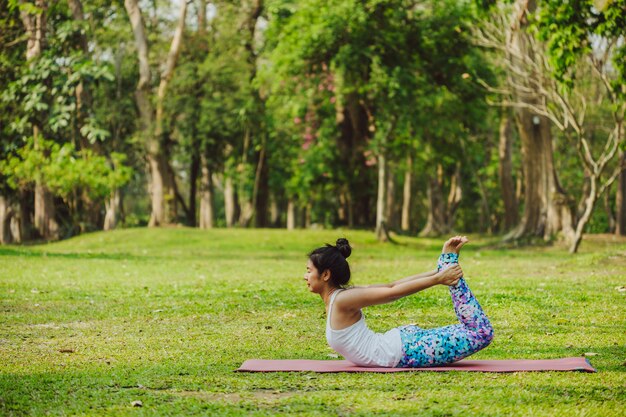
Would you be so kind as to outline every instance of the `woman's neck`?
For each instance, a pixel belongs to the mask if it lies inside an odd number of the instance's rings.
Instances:
[[[328,308],[332,294],[341,289],[336,287],[331,287],[329,286],[320,293],[320,295],[325,304],[326,308]]]

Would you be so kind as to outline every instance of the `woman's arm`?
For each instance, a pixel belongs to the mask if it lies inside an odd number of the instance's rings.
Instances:
[[[381,287],[392,288],[397,285],[418,279],[426,278],[431,277],[437,274],[436,270],[432,271],[429,271],[407,277],[397,281],[391,283],[385,284],[375,284],[362,287],[364,288],[379,288]],[[360,287],[354,287],[357,288],[362,288]]]
[[[458,264],[445,270],[440,271],[428,276],[422,277],[416,280],[416,276],[403,279],[386,286],[355,287],[343,292],[338,295],[335,302],[338,308],[345,310],[357,310],[367,306],[388,303],[439,284],[451,286],[456,284],[463,274],[461,267]]]

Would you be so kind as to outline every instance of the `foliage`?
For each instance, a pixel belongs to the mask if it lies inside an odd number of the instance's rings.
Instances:
[[[347,164],[341,153],[341,120],[350,114],[346,107],[357,101],[368,115],[368,146],[363,150],[351,142],[348,152],[361,153],[366,166],[374,164],[373,156],[383,152],[400,159],[407,153],[423,152],[426,146],[433,151],[426,165],[433,166],[433,161],[452,161],[462,155],[459,143],[481,124],[487,110],[480,89],[468,79],[471,73],[478,73],[488,78],[488,71],[464,34],[465,19],[469,9],[457,2],[426,2],[420,5],[405,1],[339,1],[335,2],[305,1],[297,4],[286,2],[274,4],[267,33],[270,54],[265,71],[272,84],[269,105],[282,123],[281,136],[288,147],[292,162],[288,192],[293,195],[299,193],[301,200],[323,201],[328,194],[335,195],[356,177],[373,175],[367,168]],[[316,182],[327,186],[314,192]]]
[[[0,164],[0,169],[7,178],[10,185],[16,189],[31,188],[36,182],[46,186],[51,192],[68,200],[75,190],[82,189],[94,199],[105,198],[110,195],[113,190],[118,189],[129,182],[133,169],[124,165],[125,155],[114,152],[110,154],[110,159],[95,154],[89,149],[78,151],[69,143],[61,145],[53,141],[39,139],[36,146],[32,138],[14,154]]]
[[[23,61],[25,52],[23,43],[16,43],[10,44],[12,40],[21,36],[22,25],[19,19],[19,11],[15,8],[10,8],[3,5],[0,9],[0,27],[3,28],[0,34],[0,74],[0,91],[6,91],[9,85],[15,82],[19,75],[15,68],[19,68]],[[21,144],[21,137],[10,126],[19,107],[19,102],[0,100],[0,134],[2,138],[0,141],[0,160],[4,159],[8,153],[12,151]],[[6,183],[6,179],[0,173],[0,192],[4,195],[8,195],[10,190]]]
[[[53,31],[45,41],[46,47],[38,57],[18,68],[19,77],[1,94],[4,101],[21,103],[20,110],[11,126],[13,130],[21,134],[28,132],[32,124],[36,124],[42,129],[55,135],[70,132],[70,136],[75,135],[70,126],[76,104],[75,91],[79,83],[91,84],[103,80],[112,81],[113,77],[108,66],[96,63],[73,46],[75,33],[81,30],[80,25],[66,16],[60,6],[52,6],[48,18]],[[100,127],[91,119],[78,129],[93,143],[106,139],[108,132]]]
[[[232,159],[242,154],[244,130],[252,111],[251,102],[250,68],[244,55],[242,34],[231,22],[237,15],[237,9],[226,2],[218,3],[217,15],[211,20],[207,33],[188,32],[171,87],[171,97],[166,104],[166,110],[170,118],[171,130],[179,134],[180,153],[179,158],[185,160],[198,151],[206,156],[213,170],[223,170],[225,164],[232,166],[236,161],[224,160],[225,148],[235,148],[239,151],[232,155]]]
[[[615,47],[615,51],[610,58],[616,74],[613,80],[613,89],[619,94],[626,98],[626,92],[623,88],[626,83],[626,46],[623,41],[626,31],[626,0],[614,0],[599,2],[595,2],[591,0],[578,0],[565,2],[550,0],[543,0],[541,6],[538,23],[540,34],[547,44],[555,77],[571,88],[576,78],[576,63],[582,57],[591,53],[594,48],[603,48],[599,44],[604,41]],[[605,5],[599,11],[595,3]]]
[[[119,145],[119,133],[125,131],[107,123],[107,117],[116,112],[109,109],[104,112],[101,106],[106,104],[106,99],[93,103],[92,98],[102,99],[101,91],[106,91],[116,84],[112,66],[105,60],[98,60],[98,54],[83,50],[84,37],[91,35],[89,21],[74,19],[66,2],[52,2],[41,10],[31,3],[10,1],[7,9],[2,6],[4,13],[40,15],[45,23],[41,41],[41,52],[29,61],[24,60],[27,35],[24,27],[10,34],[14,38],[8,45],[18,44],[20,48],[5,47],[1,50],[6,57],[16,49],[20,51],[21,59],[15,63],[1,96],[3,109],[11,109],[1,117],[8,119],[3,130],[11,139],[2,158],[3,173],[9,184],[21,193],[34,189],[34,183],[39,182],[63,200],[65,207],[58,207],[58,212],[69,211],[72,215],[70,230],[77,230],[74,226],[90,222],[102,201],[108,198],[112,190],[127,183],[132,171],[131,167],[125,166],[126,156],[115,151],[104,143],[112,141],[111,133],[114,127],[114,139]],[[82,205],[77,205],[78,198],[91,198]],[[90,209],[91,213],[77,212],[85,208]],[[12,24],[17,28],[18,21],[12,20]]]

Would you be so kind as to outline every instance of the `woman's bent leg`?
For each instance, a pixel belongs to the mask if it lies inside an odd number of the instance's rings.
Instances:
[[[486,347],[493,338],[493,329],[487,317],[463,278],[461,278],[457,285],[449,287],[456,314],[461,324],[426,330],[415,326],[405,326],[400,328],[401,337],[405,354],[398,365],[400,367],[414,367],[435,366],[454,362],[464,358]],[[446,268],[450,265],[458,262],[458,254],[442,254],[438,263],[438,269]]]
[[[489,320],[475,297],[469,288],[464,278],[461,278],[457,284],[449,287],[449,289],[457,317],[462,325],[473,331],[477,332],[481,337],[488,339],[488,343],[493,337],[493,330]],[[458,263],[458,254],[442,254],[439,259],[438,266],[441,265],[439,269],[444,269],[454,264]]]
[[[454,362],[462,359],[476,352],[486,346],[476,342],[475,335],[461,324],[431,329],[420,329],[415,326],[406,326],[399,328],[404,351],[404,355],[397,367],[422,367],[437,366]]]

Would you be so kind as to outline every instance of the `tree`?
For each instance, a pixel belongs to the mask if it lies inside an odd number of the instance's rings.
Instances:
[[[498,150],[499,154],[498,177],[500,181],[500,187],[504,204],[504,230],[509,231],[518,224],[519,218],[518,212],[517,199],[512,171],[512,133],[513,128],[510,116],[507,111],[503,111],[502,114],[499,129],[499,146]]]
[[[108,65],[101,65],[92,60],[85,48],[85,22],[72,15],[66,4],[48,4],[13,2],[11,6],[19,10],[27,35],[34,36],[26,46],[28,57],[27,64],[16,67],[14,78],[3,91],[2,98],[5,103],[14,103],[13,119],[8,129],[16,139],[3,159],[2,168],[8,184],[19,189],[19,194],[25,197],[20,199],[20,216],[24,222],[30,218],[30,209],[34,210],[36,223],[41,237],[51,239],[91,228],[99,221],[99,210],[85,210],[86,207],[98,207],[102,199],[99,193],[87,189],[96,180],[88,175],[104,176],[125,169],[121,166],[115,167],[116,158],[111,159],[105,171],[99,158],[95,158],[94,152],[82,152],[98,148],[97,144],[108,137],[109,133],[91,115],[90,103],[81,92],[98,83],[112,82]],[[83,159],[79,165],[83,173],[74,185],[71,193],[67,192],[71,175],[70,171],[55,174],[44,162],[54,164],[66,156]],[[34,191],[34,205],[27,200]],[[28,233],[28,227],[22,227],[24,234]],[[80,3],[72,2],[73,7]],[[97,216],[92,217],[86,211]]]
[[[31,69],[36,68],[36,60],[41,54],[46,42],[47,2],[40,0],[36,0],[34,4],[20,0],[20,14],[28,39],[26,51],[26,60],[29,61]],[[40,236],[45,239],[53,239],[58,238],[59,227],[55,217],[55,208],[53,198],[46,185],[41,183],[41,181],[37,181],[35,185],[34,204],[34,224]],[[32,120],[32,134],[35,146],[36,148],[41,140],[42,128],[38,121]]]
[[[189,183],[188,224],[196,225],[195,216],[196,187],[199,181],[199,228],[209,228],[218,222],[231,227],[234,220],[234,194],[231,206],[223,210],[226,217],[223,222],[216,219],[216,213],[221,211],[215,206],[216,188],[221,189],[228,203],[229,186],[236,177],[233,166],[239,162],[243,152],[244,123],[241,116],[250,100],[250,75],[245,48],[241,47],[243,34],[232,23],[241,11],[225,1],[216,5],[210,24],[206,26],[206,19],[200,17],[205,8],[201,4],[198,8],[199,24],[197,31],[186,33],[186,41],[181,50],[180,63],[170,89],[171,98],[166,105],[165,112],[178,147],[171,157],[180,165],[189,166]]]
[[[23,25],[20,19],[18,8],[4,4],[0,8],[0,25],[3,29],[0,39],[0,91],[6,91],[9,85],[15,81],[19,74],[16,70],[22,66],[25,53],[25,44],[13,41],[22,35]],[[25,203],[25,190],[19,190],[15,191],[8,185],[6,176],[0,171],[0,244],[16,242],[21,242],[23,236],[28,239],[30,224],[29,211],[24,203],[20,204],[20,200]],[[15,120],[13,115],[18,114],[19,103],[0,99],[0,133],[2,137],[0,144],[0,160],[4,160],[12,151],[20,146],[22,142],[21,136],[10,126]]]
[[[516,106],[514,116],[521,143],[524,184],[524,209],[519,224],[509,232],[506,239],[518,239],[525,236],[538,236],[548,240],[554,234],[561,229],[563,209],[567,202],[554,167],[552,137],[549,121],[531,108],[533,104],[541,102],[540,92],[532,84],[532,79],[538,79],[544,76],[544,71],[538,66],[529,66],[528,63],[537,61],[540,57],[541,51],[533,48],[534,42],[533,34],[528,32],[528,16],[534,12],[536,6],[534,1],[519,0],[511,7],[497,6],[475,33],[478,44],[498,51],[497,57],[504,68],[505,81],[508,91],[509,101],[527,103],[529,106]]]
[[[446,143],[452,143],[464,135],[472,122],[458,111],[457,107],[465,98],[474,104],[480,96],[475,87],[469,86],[461,76],[468,71],[469,44],[458,26],[464,11],[453,2],[420,4],[405,1],[331,2],[308,1],[299,5],[294,13],[288,6],[275,12],[280,18],[273,20],[279,28],[271,28],[267,34],[278,39],[272,49],[270,70],[276,72],[280,89],[290,91],[283,102],[293,110],[291,119],[298,123],[301,129],[304,165],[318,157],[330,145],[338,151],[323,163],[330,168],[318,181],[322,183],[336,182],[328,185],[349,226],[375,224],[380,238],[385,239],[386,212],[392,214],[388,189],[395,180],[388,165],[414,151],[405,145],[417,135],[436,143],[449,134]],[[445,123],[434,123],[433,114],[440,116],[441,120],[455,118],[448,128],[438,128]],[[376,200],[376,211],[371,209]]]
[[[567,10],[559,2],[547,1],[538,23],[541,36],[547,43],[547,47],[555,78],[566,87],[571,87],[581,73],[576,61],[583,60],[591,63],[592,71],[604,88],[612,119],[613,129],[609,135],[613,135],[615,153],[604,153],[594,161],[592,156],[586,152],[583,159],[589,170],[601,172],[605,156],[611,155],[606,164],[615,156],[618,160],[616,171],[619,180],[616,195],[616,234],[626,235],[626,150],[624,144],[624,118],[626,93],[623,88],[626,83],[626,46],[623,42],[626,31],[626,2],[622,0],[595,1],[580,0],[573,2]],[[601,187],[609,188],[615,175],[610,175]],[[587,202],[588,206],[592,205],[593,198],[590,193]],[[585,147],[584,137],[578,141]],[[584,131],[576,136],[585,135]]]
[[[136,106],[134,92],[137,81],[135,54],[132,38],[129,34],[128,20],[122,3],[96,2],[86,2],[84,12],[87,17],[85,21],[89,28],[90,49],[93,60],[110,66],[114,82],[91,84],[90,92],[92,105],[89,111],[90,118],[107,130],[110,134],[105,141],[99,141],[94,144],[95,149],[109,160],[109,165],[113,167],[114,161],[110,155],[114,152],[126,155],[125,164],[134,167],[133,176],[127,185],[122,188],[113,189],[104,202],[103,230],[110,230],[121,224],[139,224],[144,221],[148,222],[150,211],[149,207],[144,208],[144,196],[147,192],[145,185],[145,145],[137,139]],[[132,215],[126,219],[125,201]],[[141,212],[134,207],[142,207]]]
[[[562,232],[572,252],[576,252],[597,200],[623,170],[619,165],[609,177],[602,177],[610,162],[614,161],[623,138],[624,101],[620,96],[620,81],[624,76],[614,72],[607,64],[610,59],[618,58],[616,68],[620,67],[624,52],[617,47],[623,20],[623,7],[613,3],[604,13],[614,19],[611,24],[606,24],[601,14],[595,13],[590,2],[580,1],[564,5],[559,2],[544,1],[536,14],[533,2],[518,2],[515,15],[516,22],[536,21],[526,34],[516,37],[524,40],[523,44],[507,43],[497,36],[498,29],[481,33],[480,40],[483,44],[497,48],[506,53],[505,65],[515,76],[508,79],[509,89],[500,90],[489,87],[492,91],[505,94],[508,98],[499,104],[529,110],[535,114],[529,122],[536,121],[537,129],[546,132],[534,137],[548,137],[549,128],[544,121],[549,121],[561,131],[572,134],[581,164],[587,175],[588,186],[583,190],[582,203],[577,213],[572,206],[553,171],[552,145],[547,140],[536,144],[527,140],[526,153],[537,155],[531,159],[526,154],[525,177],[527,188],[538,183],[543,186],[543,195],[547,195],[547,222],[544,230],[539,230],[546,238],[558,231]],[[602,143],[593,143],[593,137],[601,134],[601,129],[594,129],[586,124],[589,92],[589,82],[600,100],[608,100],[614,126],[605,134]],[[535,178],[536,160],[548,162],[541,177]],[[527,208],[522,223],[516,233],[517,237],[528,229],[525,220],[532,219]],[[525,205],[534,208],[533,194],[527,189]],[[531,129],[521,128],[522,144],[525,144],[524,133]],[[576,75],[587,81],[576,83]],[[529,123],[520,117],[520,123],[525,126]],[[600,36],[594,44],[592,35]],[[576,21],[578,26],[572,26],[571,21]],[[594,148],[600,155],[594,157]]]
[[[176,219],[175,198],[175,181],[164,145],[163,109],[166,92],[174,73],[182,41],[187,9],[187,1],[181,1],[180,13],[169,51],[163,66],[156,94],[152,92],[148,41],[145,26],[140,7],[137,0],[125,0],[125,5],[133,30],[138,58],[140,75],[135,94],[141,122],[141,133],[145,141],[151,179],[150,187],[152,198],[152,210],[149,226],[158,226],[170,223]]]

